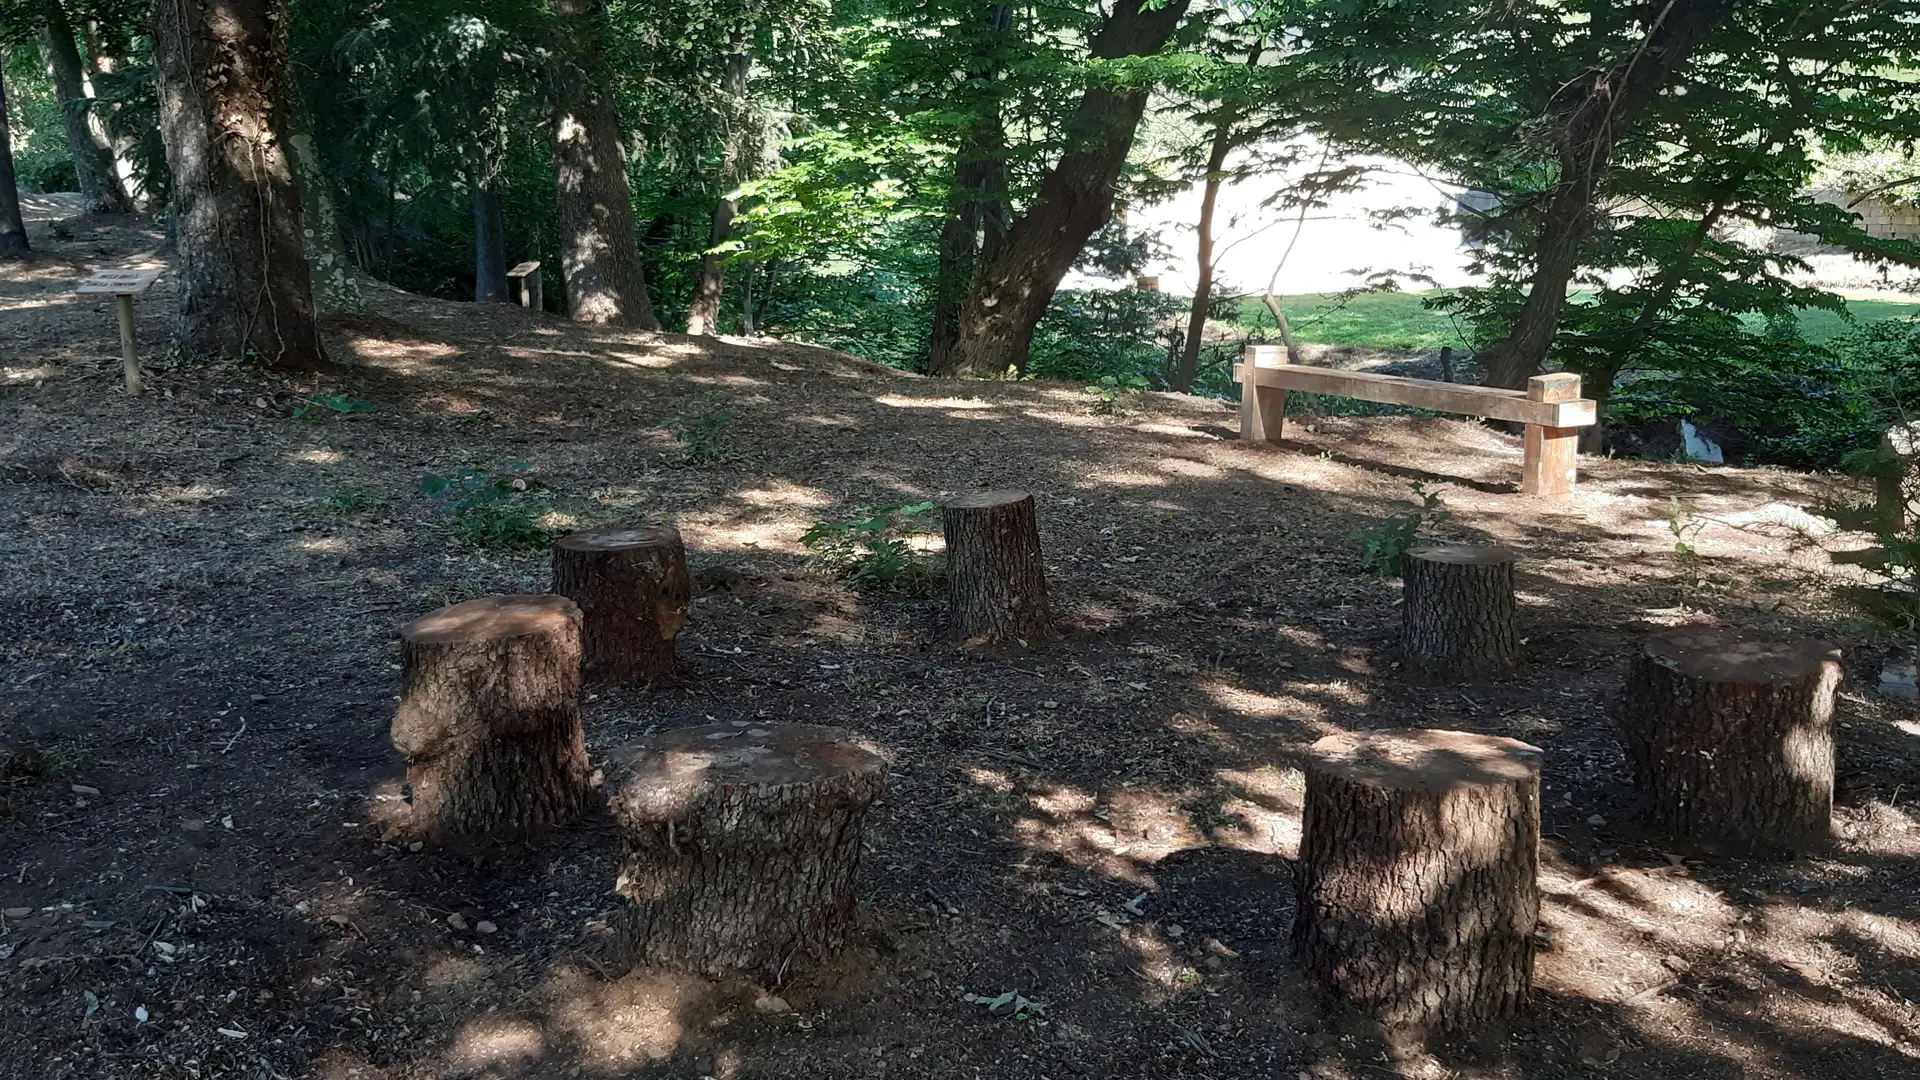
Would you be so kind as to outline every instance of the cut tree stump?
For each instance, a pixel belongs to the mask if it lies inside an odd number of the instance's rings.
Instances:
[[[1410,549],[1404,560],[1403,622],[1401,638],[1403,661],[1414,673],[1435,677],[1472,678],[1511,670],[1517,661],[1517,641],[1514,629],[1514,566],[1517,554],[1505,548],[1475,545],[1437,545]]]
[[[846,730],[800,725],[750,725],[740,722],[677,730],[650,737],[627,752],[633,775],[610,804],[628,845],[615,888],[631,902],[626,933],[634,961],[715,976],[743,974],[774,984],[793,972],[824,961],[843,947],[855,920],[856,882],[865,810],[885,787],[887,762]]]
[[[1694,626],[1663,631],[1650,637],[1632,665],[1618,712],[1619,729],[1649,825],[1671,837],[1729,850],[1760,852],[1794,851],[1818,844],[1829,836],[1835,757],[1831,720],[1835,692],[1842,675],[1839,648],[1819,640],[1791,640],[1726,628]]]
[[[552,563],[552,592],[572,599],[581,608],[585,677],[617,681],[648,681],[671,670],[675,663],[675,638],[684,622],[692,591],[679,531],[670,525],[619,525],[571,533],[554,544]]]
[[[578,706],[580,675],[580,612],[571,600],[550,594],[487,597],[439,609],[402,629],[403,690],[391,730],[392,743],[406,759],[414,830],[429,836],[470,835],[515,831],[565,823],[583,812],[592,790]]]
[[[1376,1018],[1392,1036],[1420,1038],[1513,1014],[1529,1000],[1540,895],[1537,883],[1541,750],[1517,740],[1444,730],[1406,730],[1330,736],[1314,744],[1308,755],[1301,844],[1296,870],[1298,909],[1292,935],[1296,953],[1306,972],[1345,1003]]]
[[[989,491],[959,497],[943,506],[950,633],[955,640],[1034,643],[1046,637],[1052,629],[1034,497],[1023,491]]]

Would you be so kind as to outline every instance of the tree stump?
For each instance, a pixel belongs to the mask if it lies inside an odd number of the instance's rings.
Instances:
[[[584,810],[592,789],[578,706],[580,671],[580,613],[572,601],[557,595],[490,596],[440,609],[402,629],[403,690],[391,728],[392,743],[406,759],[415,830],[430,836],[469,835],[521,830],[569,822]]]
[[[1298,909],[1293,930],[1294,949],[1306,972],[1346,1003],[1373,1016],[1394,1035],[1417,1037],[1511,1015],[1529,999],[1540,898],[1536,880],[1541,750],[1516,740],[1453,731],[1407,730],[1326,737],[1309,750],[1299,859],[1296,865]]]
[[[1050,633],[1050,615],[1034,498],[1023,491],[990,491],[959,497],[943,506],[950,631],[955,640],[1036,643]]]
[[[634,960],[718,977],[737,973],[776,983],[788,973],[823,961],[843,947],[855,918],[855,886],[865,810],[885,787],[886,762],[845,730],[801,725],[752,726],[736,722],[678,730],[650,737],[631,751],[632,776],[610,805],[628,843],[615,888],[631,902],[627,936]]]
[[[679,530],[669,525],[620,525],[571,533],[554,544],[552,564],[552,592],[572,599],[582,611],[583,673],[592,680],[647,681],[671,670],[675,663],[675,638],[684,621],[692,592]]]
[[[1839,649],[1824,641],[1783,639],[1725,628],[1694,626],[1663,631],[1650,637],[1632,665],[1618,713],[1619,729],[1649,824],[1668,836],[1737,851],[1790,851],[1819,843],[1829,835],[1835,761],[1831,719],[1834,695],[1842,674]]]
[[[1411,549],[1404,559],[1402,650],[1404,663],[1415,673],[1438,677],[1472,678],[1510,670],[1517,661],[1517,641],[1514,629],[1514,566],[1517,554],[1505,548],[1475,545],[1437,545]]]

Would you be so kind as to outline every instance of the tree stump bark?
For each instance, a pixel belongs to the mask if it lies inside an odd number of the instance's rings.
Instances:
[[[1453,731],[1409,730],[1332,736],[1315,743],[1308,756],[1300,854],[1296,869],[1298,908],[1292,938],[1304,970],[1346,1003],[1373,1016],[1395,1036],[1419,1037],[1511,1015],[1529,998],[1540,897],[1537,883],[1541,750],[1516,740]]]
[[[442,608],[402,629],[403,691],[391,729],[392,743],[407,760],[414,829],[428,836],[470,835],[523,830],[569,822],[584,810],[591,792],[590,772],[579,714],[580,614],[573,602],[557,595],[492,596]]]
[[[1401,639],[1404,664],[1415,673],[1435,677],[1470,678],[1510,671],[1516,663],[1518,650],[1514,627],[1514,566],[1517,554],[1505,548],[1474,545],[1436,545],[1409,550],[1404,561],[1403,622]]]
[[[572,599],[581,609],[585,674],[588,678],[621,681],[646,681],[670,671],[675,663],[675,638],[684,622],[692,591],[679,530],[667,525],[621,525],[572,533],[555,543],[552,564],[552,592]]]
[[[610,804],[628,845],[615,888],[631,902],[626,937],[634,960],[718,977],[742,973],[769,982],[827,959],[844,946],[855,919],[855,883],[865,810],[886,785],[886,762],[845,730],[801,725],[752,726],[732,723],[672,731],[651,737],[632,750],[632,776]]]
[[[1842,674],[1839,648],[1818,640],[1788,640],[1719,627],[1682,627],[1652,635],[1633,663],[1617,715],[1620,733],[1649,824],[1669,836],[1729,850],[1766,852],[1799,850],[1828,838],[1834,779],[1833,698]]]
[[[1035,643],[1050,633],[1050,615],[1034,498],[1023,491],[990,491],[959,497],[943,506],[950,631],[955,640]]]

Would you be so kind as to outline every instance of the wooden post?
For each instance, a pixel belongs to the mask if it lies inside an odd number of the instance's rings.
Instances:
[[[1433,678],[1472,678],[1507,671],[1515,665],[1518,653],[1514,628],[1514,551],[1487,545],[1435,545],[1410,549],[1403,562],[1402,653],[1409,672]]]
[[[124,380],[129,395],[140,395],[143,391],[143,383],[138,363],[133,321],[133,299],[145,293],[164,271],[157,269],[117,269],[96,271],[75,288],[78,294],[109,294],[115,297],[120,335]]]
[[[1333,735],[1316,742],[1307,753],[1293,942],[1304,971],[1344,1002],[1376,1018],[1396,1041],[1465,1028],[1511,1015],[1529,1000],[1540,895],[1537,879],[1542,752],[1536,747],[1507,738],[1444,730],[1402,730]]]
[[[1554,496],[1570,494],[1575,486],[1578,434],[1579,428],[1563,428],[1529,424],[1524,430],[1522,493]],[[1533,376],[1528,380],[1527,395],[1529,400],[1543,402],[1563,402],[1580,398],[1581,378],[1572,372]]]
[[[886,785],[887,762],[849,732],[817,726],[733,723],[674,730],[648,737],[628,752],[632,778],[611,801],[612,814],[627,844],[614,889],[629,901],[624,937],[634,960],[719,977],[743,974],[773,984],[824,961],[843,948],[856,920],[856,881],[865,811]]]
[[[947,549],[946,570],[949,599],[949,631],[955,640],[1035,644],[1050,634],[1050,611],[1034,498],[1025,491],[987,491],[955,498],[942,507],[943,531]]]
[[[1256,369],[1262,367],[1278,367],[1288,362],[1287,354],[1277,345],[1247,345],[1243,351],[1241,418],[1241,441],[1279,443],[1283,439],[1287,391],[1279,388],[1258,386],[1255,381]]]
[[[539,261],[525,261],[509,269],[507,276],[512,297],[518,303],[537,312],[543,311],[543,289]]]
[[[129,294],[116,294],[125,386],[129,395],[140,395],[143,391],[143,383],[138,363],[134,331],[133,296]]]
[[[675,638],[685,620],[691,593],[682,537],[671,525],[617,525],[572,533],[556,542],[552,555],[552,592],[572,599],[581,609],[583,620],[584,671],[587,678],[644,682],[671,671],[675,664]]]
[[[1439,363],[1441,370],[1442,381],[1450,383],[1455,382],[1455,376],[1453,360],[1453,346],[1442,346],[1439,355]]]

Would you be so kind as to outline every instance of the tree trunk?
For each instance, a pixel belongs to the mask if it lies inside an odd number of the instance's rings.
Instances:
[[[1011,26],[1011,7],[994,3],[987,8],[986,33],[978,48],[989,61],[966,74],[965,85],[984,87],[970,103],[977,113],[955,152],[952,186],[937,248],[934,308],[929,344],[928,373],[938,376],[957,375],[955,348],[959,332],[959,318],[980,262],[992,260],[1004,240],[1007,224],[1005,208],[1006,180],[1004,123],[996,84],[999,73],[997,63],[991,62]]]
[[[1090,85],[1065,126],[1065,149],[1059,162],[1043,178],[1033,206],[1011,225],[1000,251],[984,261],[960,315],[950,365],[953,374],[988,376],[1025,365],[1033,331],[1059,284],[1086,243],[1111,215],[1116,185],[1148,98],[1148,90]],[[1171,39],[1186,12],[1187,0],[1173,0],[1149,10],[1142,0],[1118,0],[1104,24],[1088,43],[1092,58],[1106,60],[1155,54]]]
[[[614,526],[572,533],[554,544],[551,592],[571,598],[580,607],[583,619],[584,670],[587,677],[620,681],[647,681],[672,670],[675,664],[675,638],[685,618],[692,593],[679,530],[663,526]]]
[[[1529,1001],[1540,896],[1537,881],[1541,750],[1516,740],[1451,731],[1412,730],[1328,736],[1308,752],[1299,859],[1295,867],[1298,907],[1293,930],[1294,949],[1305,971],[1345,1003],[1376,1018],[1396,1040],[1461,1029],[1514,1014]]]
[[[91,120],[91,100],[84,87],[85,72],[76,42],[76,33],[59,0],[42,0],[45,22],[39,38],[41,53],[56,91],[83,202],[89,212],[126,212],[131,208],[114,172],[112,149],[101,131],[96,131]]]
[[[633,777],[610,804],[628,846],[614,889],[630,901],[626,932],[634,960],[718,977],[743,974],[771,984],[828,959],[843,947],[856,919],[856,885],[865,810],[885,787],[886,761],[843,730],[789,724],[754,727],[743,722],[682,729],[649,737],[637,746],[630,762]]]
[[[361,311],[365,302],[353,272],[339,225],[331,182],[324,170],[315,138],[310,106],[297,91],[289,87],[287,119],[291,129],[287,139],[288,155],[298,179],[301,197],[301,239],[316,311]]]
[[[1223,171],[1226,158],[1233,145],[1233,125],[1230,113],[1217,122],[1207,162],[1203,197],[1197,231],[1197,278],[1187,331],[1178,366],[1171,381],[1171,389],[1184,393],[1189,391],[1196,375],[1199,355],[1202,346],[1213,281],[1213,223],[1218,196],[1224,177]]]
[[[392,743],[407,760],[414,829],[427,836],[480,835],[562,824],[577,818],[586,805],[592,786],[578,707],[581,612],[571,601],[559,596],[492,596],[440,609],[402,629],[403,689],[391,731]]]
[[[503,216],[499,194],[490,183],[477,184],[472,187],[471,200],[474,225],[475,271],[474,298],[476,302],[509,302]]]
[[[1685,64],[1691,53],[1732,14],[1733,0],[1674,0],[1669,5],[1649,7],[1657,19],[1641,43],[1606,69],[1568,85],[1548,110],[1558,148],[1559,174],[1543,208],[1534,255],[1535,268],[1527,297],[1506,338],[1493,343],[1483,355],[1489,385],[1517,389],[1538,372],[1555,335],[1568,286],[1579,264],[1580,249],[1594,225],[1595,202],[1613,146]]]
[[[10,122],[3,77],[0,80],[0,259],[25,258],[30,250],[19,202],[17,182],[11,147]]]
[[[1906,533],[1920,518],[1920,459],[1920,422],[1905,421],[1889,428],[1883,433],[1875,466],[1875,510],[1879,532],[1893,534]]]
[[[1402,657],[1410,672],[1440,678],[1474,678],[1511,670],[1518,658],[1514,625],[1514,552],[1503,548],[1472,545],[1439,545],[1411,549],[1404,559]]]
[[[599,0],[554,0],[553,7],[569,40],[546,69],[551,109],[550,140],[555,173],[562,275],[570,319],[586,323],[657,330],[660,325],[651,308],[640,260],[619,120],[599,69],[598,49],[593,37],[600,10]]]
[[[144,212],[151,209],[144,178],[138,159],[138,141],[120,114],[120,107],[99,101],[93,84],[98,75],[116,72],[118,60],[102,40],[99,22],[89,21],[84,28],[84,40],[86,44],[87,78],[82,86],[92,101],[91,116],[99,122],[98,134],[110,149],[113,173],[129,208]],[[128,44],[123,36],[115,44],[124,47]]]
[[[226,0],[214,9],[201,0],[162,0],[154,6],[153,35],[161,127],[174,184],[174,220],[177,224],[179,301],[177,342],[187,353],[252,358],[278,370],[314,370],[325,363],[315,324],[309,275],[301,241],[301,200],[285,150],[283,77],[288,69],[284,31],[287,15],[284,0]],[[204,74],[218,66],[223,74],[210,84]]]
[[[988,491],[955,499],[943,507],[950,631],[955,640],[1034,644],[1049,635],[1051,627],[1046,583],[1033,496],[1022,491]]]
[[[718,182],[721,192],[711,216],[708,249],[703,254],[687,317],[687,334],[694,335],[716,334],[724,283],[723,253],[715,250],[728,242],[732,234],[732,223],[738,208],[731,191],[744,179],[745,127],[749,120],[746,104],[747,83],[751,68],[751,57],[744,52],[745,38],[736,36],[735,51],[726,56],[720,94],[725,104],[725,131]]]
[[[1786,640],[1724,628],[1691,626],[1654,634],[1632,663],[1617,721],[1649,826],[1667,836],[1736,851],[1792,852],[1815,846],[1828,838],[1834,778],[1834,748],[1831,721],[1834,694],[1842,675],[1839,649],[1817,640]]]

